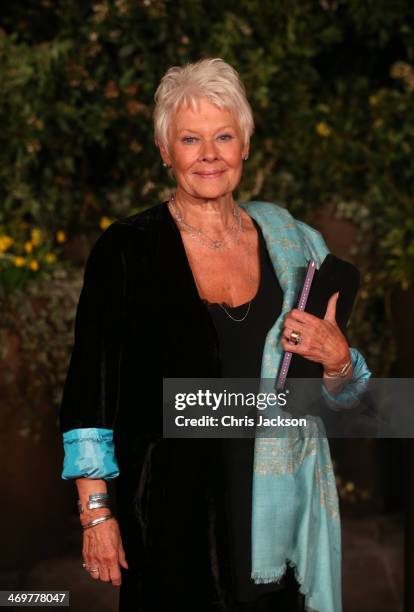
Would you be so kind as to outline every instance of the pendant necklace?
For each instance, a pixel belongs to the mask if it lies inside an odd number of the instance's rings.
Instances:
[[[171,196],[168,202],[172,213],[179,225],[185,229],[191,237],[200,243],[214,250],[221,250],[227,246],[225,241],[221,240],[215,240],[209,237],[204,231],[185,222],[182,215],[178,209],[176,204],[174,195]],[[233,220],[227,234],[235,233],[235,244],[239,242],[240,235],[243,231],[241,215],[239,210],[233,204]],[[229,318],[235,322],[243,322],[249,314],[253,297],[248,303],[246,312],[243,317],[239,319],[232,316],[221,302],[218,304]],[[252,275],[249,263],[248,268],[248,282],[250,289],[252,286]],[[246,248],[249,259],[249,249]]]

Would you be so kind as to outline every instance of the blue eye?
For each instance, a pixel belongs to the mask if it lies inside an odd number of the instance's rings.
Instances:
[[[218,139],[223,141],[227,141],[233,139],[233,136],[230,134],[223,134],[219,136],[218,135]]]
[[[195,137],[187,136],[182,138],[182,142],[186,144],[191,144],[196,141],[196,139]]]

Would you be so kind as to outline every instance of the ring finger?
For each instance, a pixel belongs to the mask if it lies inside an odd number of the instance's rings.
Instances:
[[[88,571],[92,579],[98,580],[100,577],[100,572],[99,568],[96,563],[94,563],[89,566]]]
[[[100,578],[99,571],[99,565],[95,557],[95,552],[92,540],[88,538],[87,542],[87,546],[85,562],[87,571],[92,578],[96,580]]]
[[[300,338],[300,342],[299,343],[303,341],[303,330],[295,326],[294,328],[288,325],[284,328],[283,334],[286,340],[290,340],[291,342],[292,340],[295,345],[294,339],[295,335]],[[292,336],[293,333],[293,338]]]

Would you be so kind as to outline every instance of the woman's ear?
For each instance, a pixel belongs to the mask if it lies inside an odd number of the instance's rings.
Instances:
[[[159,148],[161,156],[163,160],[164,165],[168,167],[171,167],[171,160],[170,156],[166,147],[163,143],[159,142],[156,143]]]

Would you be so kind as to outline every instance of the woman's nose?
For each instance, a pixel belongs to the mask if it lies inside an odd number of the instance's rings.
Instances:
[[[213,161],[218,158],[217,157],[217,152],[214,141],[206,141],[203,143],[203,147],[201,153],[202,160],[209,161]]]

